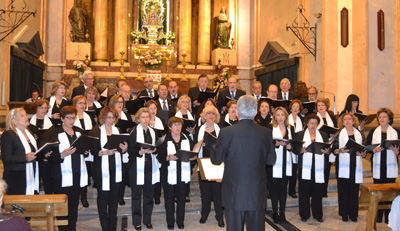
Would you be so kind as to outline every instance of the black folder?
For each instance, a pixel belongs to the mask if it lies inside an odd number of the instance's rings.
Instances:
[[[176,157],[177,155],[178,159],[182,161],[183,162],[187,162],[191,161],[189,159],[194,157],[195,156],[200,152],[202,145],[204,141],[204,138],[196,144],[195,145],[192,151],[183,150],[179,149],[175,155]]]
[[[42,146],[42,147],[37,150],[35,154],[36,158],[35,161],[43,161],[41,160],[45,159],[45,154],[46,154],[51,151],[53,151],[58,148],[59,144],[59,141],[54,141],[56,142],[48,142]]]
[[[302,146],[305,142],[303,140],[295,139],[285,139],[277,138],[273,138],[274,141],[281,141],[285,142],[286,145],[290,144],[292,149],[292,150],[299,146],[302,147]]]
[[[28,126],[28,130],[32,132],[31,133],[39,137],[49,130],[50,129],[40,129],[36,126],[31,124]]]
[[[121,143],[124,144],[124,142],[128,142],[129,136],[129,134],[112,134],[112,135],[107,137],[108,139],[107,143],[105,144],[104,148],[109,149],[116,149],[119,151],[117,152],[122,152],[122,150],[119,146]]]
[[[195,120],[192,120],[183,118],[183,122],[184,122],[182,129],[182,132],[186,132],[186,129],[189,128],[193,128],[196,124]]]
[[[200,92],[197,100],[200,104],[208,100],[209,99],[214,99],[217,93],[217,91],[211,91],[213,92],[207,91],[205,92]]]
[[[127,110],[128,114],[133,115],[135,115],[138,110],[143,107],[144,107],[144,101],[137,99],[135,100],[130,100],[125,102],[125,107]]]
[[[304,109],[305,108],[309,111],[305,114],[307,115],[312,113],[316,113],[317,112],[315,108],[315,100],[314,102],[308,101],[310,102],[303,102],[302,104]]]
[[[227,105],[229,101],[236,101],[237,103],[237,100],[230,97],[226,96],[224,106],[226,106]]]
[[[86,110],[85,113],[86,113],[93,119],[97,117],[97,115],[96,111],[92,110]]]
[[[400,146],[400,140],[385,140],[384,143],[383,141],[381,146],[386,149],[388,149],[391,145],[396,146]]]
[[[321,151],[321,149],[325,149],[330,147],[332,143],[332,142],[323,143],[319,142],[312,142],[306,149],[306,151],[311,153],[318,154],[324,154]]]
[[[90,136],[86,135],[82,135],[76,139],[71,145],[71,147],[77,148],[74,154],[83,154],[87,151],[93,148],[93,147],[99,140],[99,138],[97,137]]]
[[[337,134],[335,133],[339,132],[339,129],[337,128],[325,125],[324,125],[318,130],[321,131],[322,131],[328,134],[328,135],[333,134]]]
[[[263,99],[261,100],[265,100],[269,103],[270,107],[272,107],[276,108],[280,106],[285,108],[286,110],[289,106],[291,101],[287,100],[279,99],[275,100],[268,98]]]
[[[155,144],[155,145],[150,144],[146,143],[137,142],[137,143],[139,146],[139,148],[148,149],[152,150],[158,147],[164,142],[166,135],[165,135],[160,138],[159,138]]]
[[[354,154],[356,154],[356,152],[361,152],[367,149],[366,148],[364,145],[359,144],[355,141],[353,139],[349,139],[345,146],[347,150],[348,149],[349,149],[349,153]]]
[[[133,128],[134,128],[136,124],[134,122],[126,120],[123,120],[119,119],[117,123],[114,125],[117,127],[121,130],[121,133],[129,133],[132,129]]]
[[[377,116],[376,114],[366,115],[367,114],[357,113],[357,111],[354,115],[358,118],[359,122],[361,122],[365,120],[366,120],[366,124],[368,124],[372,122]]]

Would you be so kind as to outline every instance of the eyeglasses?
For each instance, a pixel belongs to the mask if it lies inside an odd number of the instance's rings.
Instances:
[[[153,81],[146,81],[143,83],[153,83]]]
[[[215,115],[217,113],[213,112],[209,112],[211,111],[205,113],[207,114],[211,114]]]
[[[281,83],[281,85],[290,85],[290,83],[284,82],[285,83]]]
[[[44,107],[40,106],[39,108],[38,106],[38,109],[47,110],[50,108],[48,107]]]
[[[70,116],[66,116],[65,119],[72,120],[76,120],[76,119],[75,115],[74,117]]]
[[[113,116],[107,116],[106,119],[112,119],[112,120],[117,118]]]
[[[123,101],[116,101],[117,104],[123,104],[125,102]]]
[[[86,105],[88,103],[84,102],[79,102],[76,104],[81,105]]]

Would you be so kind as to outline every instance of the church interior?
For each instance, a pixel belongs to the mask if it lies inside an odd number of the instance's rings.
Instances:
[[[318,97],[329,98],[331,111],[336,115],[342,111],[350,94],[359,96],[359,109],[366,114],[375,114],[382,106],[394,111],[394,127],[400,128],[400,0],[141,0],[0,0],[0,131],[5,130],[6,116],[10,109],[10,104],[22,102],[31,97],[32,91],[37,90],[42,98],[49,97],[53,83],[59,80],[66,81],[68,90],[66,99],[72,94],[72,89],[81,83],[83,70],[91,70],[95,78],[95,85],[100,92],[109,96],[115,94],[117,79],[125,79],[131,89],[131,94],[136,95],[145,88],[144,78],[152,77],[156,90],[160,84],[176,81],[179,87],[179,93],[186,94],[190,88],[197,85],[199,76],[205,73],[209,78],[208,88],[215,89],[221,75],[227,72],[238,80],[238,88],[251,95],[254,81],[260,81],[262,85],[262,95],[267,96],[267,89],[270,84],[278,85],[283,77],[289,79],[292,91],[307,98],[307,87],[316,86]],[[337,213],[337,189],[334,171],[332,167],[328,198],[324,198],[325,223],[311,221],[303,224],[298,216],[298,204],[296,200],[288,197],[287,216],[290,225],[277,225],[266,215],[266,230],[364,230],[368,223],[367,210],[360,210],[358,223],[343,223]],[[220,230],[216,224],[208,223],[204,226],[198,223],[200,196],[198,185],[194,182],[192,186],[192,204],[186,204],[187,214],[186,230]],[[96,191],[88,192],[90,208],[79,207],[78,229],[83,230],[101,230],[95,205]],[[129,221],[128,199],[126,205],[119,207],[118,227],[125,225],[126,230],[134,230]],[[154,207],[154,230],[165,230],[163,204]],[[364,184],[372,183],[370,161],[364,160]],[[366,134],[379,123],[375,121],[366,126]],[[390,230],[386,223],[378,224],[378,230]]]

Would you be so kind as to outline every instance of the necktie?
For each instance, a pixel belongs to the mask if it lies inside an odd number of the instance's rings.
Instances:
[[[234,99],[235,98],[234,95],[234,91],[231,91],[231,98]]]
[[[256,96],[258,102],[259,99],[259,96]]]
[[[167,111],[166,101],[163,101],[163,110],[166,111]]]
[[[152,90],[149,90],[149,94],[150,98],[153,98],[153,95]]]
[[[286,93],[284,93],[284,98],[282,99],[287,100],[286,95]]]

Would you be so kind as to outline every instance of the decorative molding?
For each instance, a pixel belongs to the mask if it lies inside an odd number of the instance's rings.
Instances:
[[[258,61],[260,63],[265,66],[268,66],[275,63],[286,60],[289,58],[289,54],[278,42],[274,41],[268,41]]]
[[[384,12],[381,10],[380,9],[377,13],[377,26],[378,44],[378,48],[381,52],[382,51],[385,49],[385,31],[384,16]]]
[[[341,31],[340,30],[341,36],[341,44],[343,47],[347,47],[349,43],[349,21],[348,12],[347,8],[344,7],[341,11],[340,15]]]

